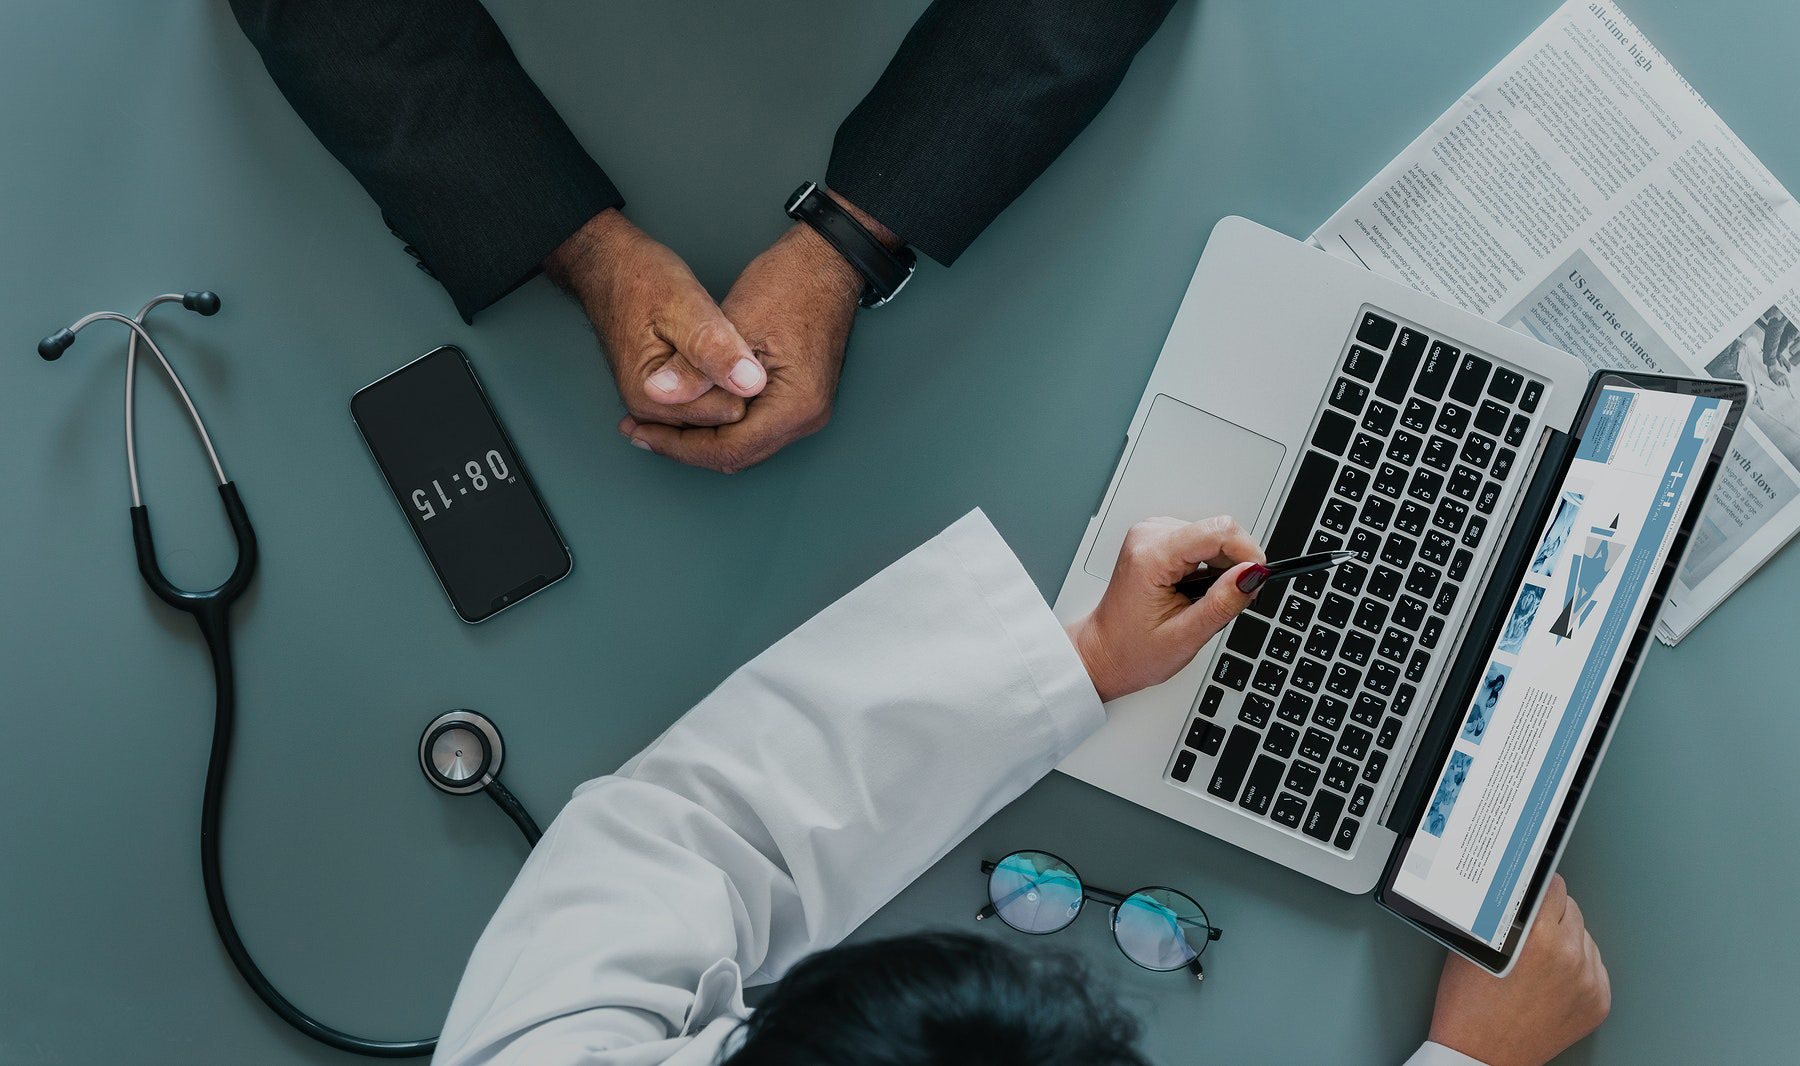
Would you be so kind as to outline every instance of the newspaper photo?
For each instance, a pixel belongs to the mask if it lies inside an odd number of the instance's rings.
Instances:
[[[1800,206],[1615,5],[1601,0],[1569,0],[1310,237],[1313,245],[1569,352],[1593,369],[1637,370],[1738,379],[1750,387],[1751,403],[1658,626],[1663,642],[1676,643],[1800,529],[1800,257]]]

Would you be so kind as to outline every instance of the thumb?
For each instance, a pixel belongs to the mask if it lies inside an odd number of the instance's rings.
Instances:
[[[712,384],[742,397],[758,395],[766,384],[766,373],[748,344],[724,313],[696,282],[667,304],[656,334],[674,348],[687,365]]]
[[[1233,566],[1213,584],[1202,598],[1185,608],[1175,620],[1195,652],[1239,615],[1253,600],[1268,570],[1251,559]],[[1246,592],[1241,585],[1250,586]]]

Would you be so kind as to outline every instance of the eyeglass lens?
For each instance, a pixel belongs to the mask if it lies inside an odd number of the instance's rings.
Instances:
[[[1079,913],[1084,899],[1082,884],[1072,867],[1056,856],[1036,851],[1021,851],[1009,855],[996,863],[989,880],[989,896],[997,914],[1008,926],[1023,932],[1037,934],[1053,933],[1067,927]]]
[[[1135,892],[1116,908],[1113,918],[1113,932],[1121,950],[1136,964],[1154,970],[1173,970],[1183,967],[1203,950],[1208,938],[1208,925],[1204,913],[1195,901],[1180,892],[1164,888],[1151,888]]]

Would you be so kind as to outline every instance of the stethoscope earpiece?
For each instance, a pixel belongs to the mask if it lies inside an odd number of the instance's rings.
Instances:
[[[501,736],[491,720],[472,710],[458,709],[439,716],[426,727],[420,739],[419,754],[421,767],[427,778],[434,786],[447,793],[463,795],[479,791],[488,785],[499,772],[504,751]]]

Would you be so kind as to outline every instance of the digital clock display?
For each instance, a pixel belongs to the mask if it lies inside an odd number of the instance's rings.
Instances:
[[[470,622],[480,620],[560,578],[569,570],[569,555],[462,352],[444,346],[358,392],[352,402],[352,414],[459,615]]]

